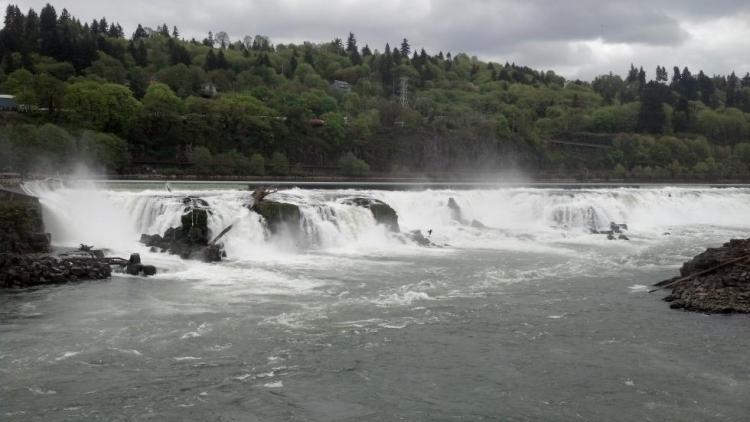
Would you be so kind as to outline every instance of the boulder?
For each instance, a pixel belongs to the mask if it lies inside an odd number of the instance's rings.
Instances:
[[[195,197],[185,197],[182,201],[185,206],[184,213],[180,219],[181,226],[168,228],[163,235],[155,234],[142,234],[140,242],[151,248],[152,253],[159,250],[168,252],[173,255],[177,255],[184,259],[198,259],[210,262],[219,261],[222,255],[222,244],[218,243],[214,245],[209,243],[211,233],[208,227],[208,217],[211,213],[209,205],[205,200]]]
[[[449,197],[447,205],[451,212],[451,218],[456,221],[463,223],[464,223],[464,219],[463,218],[461,209],[453,197]]]
[[[157,272],[155,266],[151,265],[143,265],[141,268],[142,271],[144,276],[151,276],[156,274]]]
[[[409,232],[406,236],[411,240],[421,246],[433,246],[433,244],[429,239],[424,236],[420,230],[416,230]]]
[[[126,272],[131,275],[138,275],[142,271],[143,265],[139,263],[129,263],[126,268]]]
[[[301,213],[298,206],[293,204],[266,200],[254,203],[251,207],[251,210],[261,215],[266,222],[269,230],[273,233],[277,233],[285,227],[295,232],[299,229],[302,218]]]
[[[447,205],[451,212],[451,218],[455,221],[460,223],[474,228],[487,229],[488,227],[481,222],[475,219],[470,221],[463,218],[462,212],[460,207],[454,198],[450,197]]]
[[[386,226],[391,231],[396,233],[400,232],[400,229],[398,221],[398,216],[395,210],[387,204],[379,200],[370,198],[360,197],[343,199],[341,202],[345,204],[363,207],[369,209],[377,223]]]

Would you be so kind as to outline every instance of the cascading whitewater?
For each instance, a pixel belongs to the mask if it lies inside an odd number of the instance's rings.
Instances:
[[[548,189],[514,188],[483,190],[376,191],[372,190],[321,190],[291,189],[275,193],[268,199],[295,204],[299,207],[302,218],[296,239],[289,233],[270,234],[261,217],[246,206],[250,201],[250,192],[235,190],[177,190],[170,192],[159,190],[128,191],[96,189],[92,184],[53,188],[43,182],[24,185],[28,192],[40,197],[48,230],[52,233],[54,243],[64,245],[83,243],[123,250],[135,247],[141,234],[161,234],[169,227],[178,226],[184,207],[181,200],[188,195],[202,198],[210,204],[209,227],[214,235],[232,224],[232,229],[223,240],[229,258],[244,258],[281,251],[291,252],[309,249],[386,250],[404,244],[403,238],[389,234],[385,227],[378,225],[368,209],[343,203],[344,198],[369,197],[386,202],[397,211],[402,231],[431,230],[436,243],[465,247],[492,247],[496,241],[552,242],[573,237],[587,238],[591,230],[606,230],[611,222],[627,223],[633,233],[652,236],[684,226],[750,227],[750,189],[730,188],[723,189],[693,188]],[[464,220],[481,222],[485,227],[476,227],[454,220],[447,205],[450,197],[460,206]]]

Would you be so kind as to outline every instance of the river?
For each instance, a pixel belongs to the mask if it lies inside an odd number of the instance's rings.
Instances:
[[[110,279],[34,289],[0,291],[0,416],[9,421],[151,420],[266,421],[443,420],[742,421],[750,414],[750,317],[707,315],[670,310],[662,292],[648,294],[648,285],[675,275],[681,263],[705,249],[750,232],[750,189],[694,187],[555,188],[509,187],[449,190],[286,189],[269,197],[299,205],[303,217],[298,234],[269,235],[261,218],[246,207],[250,193],[237,185],[172,184],[171,191],[149,184],[122,184],[51,189],[41,184],[25,186],[42,200],[45,222],[57,247],[92,244],[124,257],[134,251],[160,271],[154,278],[115,275]],[[223,239],[228,257],[220,263],[208,264],[150,251],[138,242],[141,233],[156,234],[179,224],[183,196],[203,197],[213,209],[208,224],[215,234],[230,224],[234,227]],[[341,202],[350,196],[379,199],[397,210],[401,231],[422,230],[438,247],[422,247],[377,225],[368,210]],[[607,230],[611,222],[628,224],[627,240],[611,240],[590,230]],[[452,219],[449,197],[460,206],[464,223]]]

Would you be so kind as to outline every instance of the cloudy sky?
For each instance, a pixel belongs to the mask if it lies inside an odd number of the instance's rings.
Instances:
[[[274,43],[308,40],[322,42],[354,32],[361,46],[367,44],[382,51],[384,43],[398,44],[402,38],[407,37],[414,48],[424,48],[432,54],[438,51],[465,52],[485,60],[514,62],[541,69],[551,69],[569,78],[589,79],[606,72],[625,73],[631,62],[645,67],[650,78],[656,65],[688,67],[695,71],[702,69],[708,73],[750,72],[750,0],[489,0],[136,0],[114,1],[106,0],[50,1],[59,10],[65,7],[75,16],[88,21],[98,16],[119,21],[129,35],[138,23],[153,27],[164,22],[178,26],[183,36],[201,39],[210,31],[226,31],[233,40],[249,35],[261,34],[269,36]],[[14,2],[25,10],[32,6],[38,11],[48,1],[22,0]]]

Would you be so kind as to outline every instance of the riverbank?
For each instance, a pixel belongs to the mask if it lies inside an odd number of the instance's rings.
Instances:
[[[656,284],[656,286],[672,289],[672,293],[663,300],[670,302],[670,308],[711,313],[750,313],[750,239],[734,239],[718,248],[710,248],[684,264],[680,270],[680,276]]]

